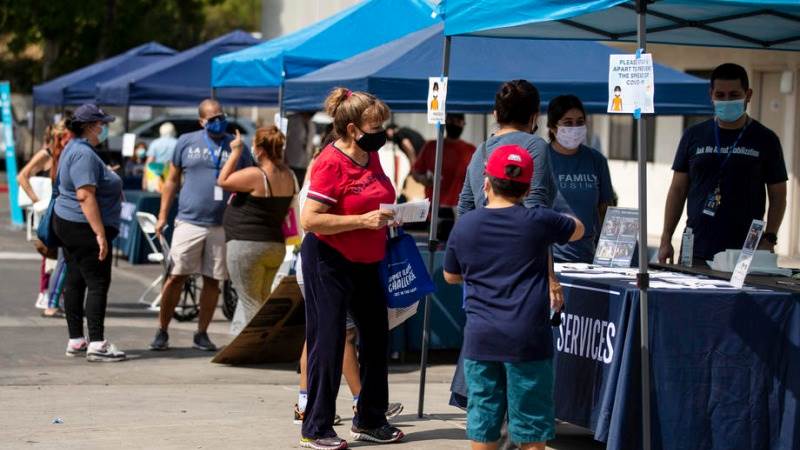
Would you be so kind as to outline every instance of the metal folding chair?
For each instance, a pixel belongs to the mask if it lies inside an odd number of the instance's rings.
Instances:
[[[136,212],[136,219],[152,251],[147,256],[148,261],[161,264],[163,269],[162,273],[153,281],[139,298],[138,302],[144,304],[149,304],[149,310],[158,311],[161,297],[160,288],[168,271],[168,264],[169,246],[163,236],[157,236],[156,229],[157,218],[153,214],[145,212]],[[157,296],[150,302],[146,300],[149,294],[158,287],[159,289]],[[156,244],[156,239],[159,239],[160,250]]]
[[[160,308],[161,292],[160,288],[171,270],[171,261],[169,257],[170,247],[163,235],[158,236],[156,232],[157,219],[153,214],[144,212],[136,212],[136,219],[152,251],[148,256],[148,261],[162,264],[162,274],[152,282],[139,299],[139,303],[148,304],[151,311],[158,311]],[[197,317],[199,311],[197,291],[197,283],[196,276],[189,276],[184,284],[180,300],[176,306],[174,316],[177,321],[190,321]],[[159,292],[151,302],[147,302],[147,297],[158,286]],[[156,246],[156,239],[160,241]]]

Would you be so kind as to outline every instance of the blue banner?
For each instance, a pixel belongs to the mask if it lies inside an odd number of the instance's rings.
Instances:
[[[22,211],[18,203],[18,193],[19,187],[16,180],[17,174],[16,156],[14,138],[14,127],[11,109],[11,104],[10,83],[3,80],[0,84],[0,109],[2,112],[3,134],[5,146],[5,154],[6,170],[9,189],[9,202],[11,214],[11,221],[13,225],[22,226],[24,223]]]

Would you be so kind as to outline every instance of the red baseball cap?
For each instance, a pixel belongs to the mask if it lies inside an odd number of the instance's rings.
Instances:
[[[486,174],[495,178],[530,184],[534,170],[534,165],[533,160],[527,150],[517,145],[504,145],[494,150],[488,160],[485,171]],[[515,166],[520,168],[519,174],[513,177],[506,174],[506,166]]]

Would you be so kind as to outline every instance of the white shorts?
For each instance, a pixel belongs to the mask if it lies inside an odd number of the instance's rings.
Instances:
[[[221,280],[227,279],[225,234],[222,226],[203,227],[186,222],[176,220],[172,238],[170,257],[172,264],[171,275],[187,275],[200,274],[206,277]]]

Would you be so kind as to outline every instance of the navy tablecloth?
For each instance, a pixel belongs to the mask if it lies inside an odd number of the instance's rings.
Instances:
[[[687,290],[651,289],[648,293],[651,360],[652,438],[653,449],[800,449],[800,417],[797,400],[800,393],[800,295],[762,290]],[[554,329],[556,379],[555,398],[557,418],[588,428],[612,450],[641,449],[641,406],[639,312],[639,292],[630,281],[574,278],[560,275],[565,292],[566,309],[561,327]],[[457,375],[453,387],[455,393],[465,393],[464,386]]]

